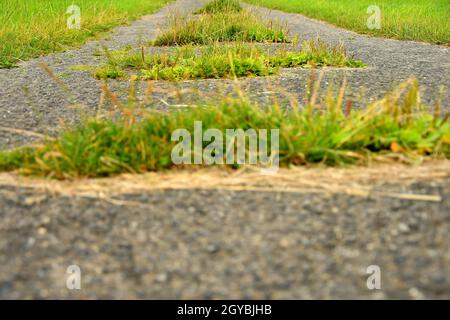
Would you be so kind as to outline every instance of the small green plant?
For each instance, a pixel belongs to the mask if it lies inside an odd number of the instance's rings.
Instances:
[[[102,79],[113,78],[124,78],[126,73],[132,73],[132,77],[144,80],[166,80],[175,81],[192,79],[225,78],[260,76],[268,76],[278,72],[279,68],[332,66],[337,67],[364,67],[363,62],[348,57],[342,45],[331,47],[320,41],[303,42],[302,50],[290,51],[285,48],[280,49],[273,53],[259,46],[241,43],[222,45],[216,44],[199,48],[191,46],[178,47],[169,52],[149,53],[145,54],[143,49],[140,53],[133,53],[128,49],[108,53],[108,63],[96,69],[94,73],[96,78]]]
[[[277,23],[271,22],[264,22],[256,15],[250,12],[244,10],[240,12],[219,12],[216,14],[206,14],[197,16],[193,18],[176,16],[172,17],[168,30],[161,34],[151,44],[157,46],[175,45],[198,44],[202,45],[216,42],[235,41],[274,42],[280,43],[289,41],[284,27]]]
[[[95,70],[95,77],[99,79],[119,79],[126,78],[126,74],[121,68],[116,66],[106,65],[107,66],[100,67],[96,69]]]
[[[239,0],[214,0],[210,2],[204,7],[195,13],[202,14],[202,13],[215,14],[221,12],[238,12],[242,11],[242,7],[240,4]]]
[[[316,105],[315,93],[311,96],[309,104],[303,108],[293,104],[291,109],[286,110],[277,105],[262,107],[255,105],[244,97],[238,99],[228,98],[206,107],[198,107],[166,113],[150,112],[142,118],[136,119],[134,111],[138,106],[132,104],[127,106],[120,106],[120,117],[90,119],[72,128],[66,128],[56,139],[48,139],[40,146],[0,152],[0,171],[18,170],[22,173],[58,178],[91,177],[107,176],[127,172],[135,173],[166,169],[175,167],[171,160],[171,153],[177,142],[172,141],[171,136],[175,129],[184,128],[193,135],[194,121],[201,121],[204,130],[214,128],[223,132],[227,129],[280,129],[279,156],[281,166],[321,163],[327,165],[362,164],[378,159],[420,159],[424,157],[450,158],[450,124],[447,117],[440,116],[439,104],[433,112],[420,102],[417,81],[412,79],[400,85],[398,89],[362,109],[352,110],[348,103],[344,108],[344,85],[337,96],[329,96],[324,105]]]

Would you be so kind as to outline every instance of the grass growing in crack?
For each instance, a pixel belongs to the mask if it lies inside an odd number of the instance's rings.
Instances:
[[[243,41],[266,42],[289,42],[285,28],[280,24],[273,22],[264,22],[256,15],[248,11],[244,10],[240,12],[219,12],[215,14],[206,14],[195,16],[194,18],[177,16],[172,17],[168,30],[158,36],[151,44],[157,46],[174,45],[199,44],[201,45],[213,43],[219,41]]]
[[[326,66],[343,67],[363,67],[364,65],[361,61],[348,57],[344,47],[340,45],[331,47],[320,41],[304,42],[301,50],[290,51],[285,48],[280,49],[273,53],[258,46],[240,43],[223,45],[214,44],[206,47],[198,48],[191,46],[177,47],[170,53],[144,53],[144,49],[139,53],[133,53],[128,49],[108,53],[108,63],[94,70],[95,77],[101,79],[116,78],[127,78],[127,72],[136,72],[131,76],[143,80],[167,80],[174,81],[192,79],[225,78],[260,76],[267,76],[277,73],[280,67],[304,67],[309,68]]]
[[[313,0],[246,0],[247,2],[289,12],[298,12],[310,17],[330,22],[335,25],[362,33],[398,39],[424,41],[433,43],[450,45],[450,29],[448,24],[450,17],[449,4],[448,0],[423,0],[419,1],[403,0]],[[377,5],[382,12],[381,28],[370,30],[367,26],[367,21],[370,15],[367,11],[371,5]]]
[[[221,12],[238,12],[242,11],[242,7],[239,0],[214,0],[210,2],[209,2],[205,7],[197,11],[196,13],[201,14],[203,13],[214,14]]]
[[[152,12],[169,2],[169,0],[132,0],[122,1],[100,0],[78,0],[74,2],[70,0],[0,0],[0,68],[7,68],[14,67],[17,62],[49,53],[62,51],[80,44],[91,38],[102,34],[116,26],[137,18],[141,15]],[[72,15],[65,13],[73,3],[81,8],[81,29],[68,29],[67,24],[68,18]]]
[[[330,95],[326,101],[325,111],[316,106],[314,93],[309,104],[303,110],[294,105],[292,110],[283,110],[277,104],[262,108],[254,105],[244,98],[236,99],[225,99],[212,106],[192,108],[169,113],[151,112],[137,121],[130,106],[121,108],[122,117],[92,119],[72,128],[67,128],[55,139],[45,141],[41,146],[0,152],[0,170],[7,171],[19,169],[21,173],[60,178],[107,176],[127,172],[133,173],[167,169],[175,167],[171,160],[171,152],[176,143],[171,141],[171,134],[176,129],[185,128],[193,135],[194,121],[202,121],[203,131],[212,128],[223,131],[227,129],[280,129],[280,162],[281,166],[321,163],[328,165],[362,164],[379,159],[419,159],[423,157],[437,157],[450,158],[450,124],[447,118],[441,117],[438,105],[434,111],[430,111],[420,102],[417,81],[411,80],[402,84],[399,88],[378,101],[372,103],[364,109],[354,110],[343,108],[343,85],[336,98]]]

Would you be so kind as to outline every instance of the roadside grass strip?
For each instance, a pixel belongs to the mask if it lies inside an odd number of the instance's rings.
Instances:
[[[169,2],[169,0],[132,0],[122,1],[100,0],[78,0],[74,2],[66,0],[0,0],[0,68],[10,68],[25,60],[54,52],[60,52],[77,46],[92,38],[103,35],[114,27],[136,19],[145,14],[153,12]]]
[[[436,44],[450,45],[450,30],[449,26],[450,8],[448,0],[423,0],[419,1],[405,0],[315,0],[245,0],[249,3],[274,9],[303,14],[309,17],[326,21],[334,25],[361,33],[390,38],[405,40],[425,41]],[[370,25],[379,18],[379,25]]]

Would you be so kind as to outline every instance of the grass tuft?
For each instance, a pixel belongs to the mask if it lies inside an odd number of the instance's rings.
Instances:
[[[172,16],[168,30],[158,36],[151,45],[160,46],[181,45],[192,44],[203,45],[213,43],[218,41],[222,42],[229,41],[270,42],[280,43],[289,42],[286,31],[283,26],[275,22],[264,22],[256,15],[248,11],[244,10],[240,12],[219,12],[216,14],[204,14],[193,17]]]
[[[107,64],[98,68],[94,72],[95,77],[99,79],[113,78],[117,79],[126,78],[126,73],[133,73],[130,77],[142,80],[166,80],[175,81],[193,79],[224,78],[264,76],[275,74],[282,68],[302,67],[309,68],[326,66],[343,67],[363,67],[364,65],[361,61],[350,58],[342,45],[331,47],[320,41],[305,41],[301,49],[294,51],[287,50],[286,48],[280,49],[273,53],[259,46],[242,43],[238,43],[223,45],[215,44],[199,48],[191,46],[176,47],[171,53],[144,53],[143,49],[138,53],[133,53],[129,48],[108,53],[108,60]]]
[[[169,113],[149,112],[143,119],[137,120],[129,109],[123,109],[121,118],[96,118],[82,123],[73,128],[67,128],[55,139],[45,141],[41,146],[0,152],[0,171],[18,170],[24,174],[54,177],[59,179],[79,177],[100,177],[129,172],[134,173],[166,169],[176,167],[171,161],[171,152],[176,143],[171,141],[171,134],[175,129],[186,128],[193,137],[194,121],[202,121],[204,130],[215,128],[223,132],[227,129],[280,129],[280,162],[282,166],[320,163],[328,165],[363,164],[375,159],[419,159],[425,157],[450,158],[450,124],[447,117],[441,117],[438,112],[431,112],[420,102],[417,81],[409,80],[379,101],[373,102],[364,109],[343,111],[342,93],[337,97],[327,99],[326,105],[318,107],[313,101],[303,109],[296,108],[285,110],[276,105],[262,108],[251,103],[246,99],[226,99],[208,107],[190,108]]]
[[[239,0],[214,0],[210,2],[205,6],[205,7],[197,11],[196,13],[201,14],[207,13],[208,14],[215,14],[221,12],[239,12],[243,10],[241,5],[240,4]]]

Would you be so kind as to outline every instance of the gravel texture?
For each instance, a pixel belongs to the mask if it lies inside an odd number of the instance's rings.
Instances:
[[[55,132],[61,123],[70,123],[79,119],[80,114],[93,113],[98,109],[101,93],[100,87],[101,82],[93,79],[89,71],[74,70],[74,66],[84,65],[93,66],[104,62],[104,56],[98,55],[102,47],[117,49],[130,45],[137,47],[154,38],[167,23],[167,15],[176,12],[184,14],[202,6],[207,0],[179,0],[172,3],[157,13],[146,17],[127,26],[117,28],[111,35],[102,40],[90,42],[78,49],[51,55],[22,63],[18,69],[0,70],[0,126],[11,127],[42,132]],[[299,35],[301,39],[320,38],[329,43],[343,42],[348,49],[349,54],[361,59],[370,66],[365,69],[326,69],[322,86],[327,87],[330,82],[340,82],[345,74],[349,81],[348,96],[356,101],[364,102],[381,96],[395,84],[413,76],[417,77],[424,89],[423,98],[430,103],[438,96],[440,86],[447,86],[450,82],[450,61],[449,48],[417,42],[401,41],[373,38],[336,28],[325,23],[306,18],[301,15],[284,13],[251,6],[251,10],[260,12],[264,18],[288,23],[291,35]],[[226,80],[206,80],[202,81],[186,81],[174,84],[161,81],[155,83],[149,107],[166,109],[183,105],[196,101],[199,93],[204,96],[215,95],[219,91],[229,92],[234,82]],[[278,77],[243,79],[238,82],[243,90],[259,101],[267,101],[273,93],[282,89],[289,94],[298,96],[302,102],[311,71],[303,69],[286,70]],[[0,148],[8,148],[25,143],[33,142],[27,136],[0,132]],[[126,100],[129,84],[125,81],[110,81],[110,88]],[[39,67],[40,61],[47,63],[61,83],[63,83],[71,93],[66,92],[60,85]],[[444,105],[448,104],[449,93],[447,89],[441,97]],[[146,86],[143,82],[138,87],[138,96],[142,96]]]
[[[444,200],[438,203],[381,198],[365,198],[342,195],[272,192],[250,192],[186,190],[132,194],[121,197],[129,201],[141,202],[141,206],[120,206],[96,199],[58,197],[50,193],[37,197],[28,189],[4,188],[0,190],[1,215],[0,262],[0,298],[171,298],[210,299],[214,298],[271,299],[347,298],[390,299],[450,298],[450,222],[449,179],[415,184],[407,188],[396,185],[389,186],[390,190],[441,195]],[[82,288],[79,292],[65,289],[66,268],[73,263],[82,268]],[[377,264],[382,270],[382,289],[371,291],[366,288],[366,267]]]
[[[408,185],[400,181],[371,186],[380,190],[396,192],[440,195],[443,201],[433,202],[376,197],[364,197],[341,194],[272,191],[262,192],[220,190],[173,190],[124,194],[118,200],[139,202],[134,206],[93,198],[59,195],[50,191],[42,192],[19,186],[0,186],[0,299],[27,298],[198,298],[248,298],[391,299],[450,298],[450,187],[450,178],[438,178]],[[179,0],[156,14],[115,30],[108,41],[93,41],[78,49],[25,62],[18,69],[0,70],[0,106],[1,126],[40,131],[54,130],[61,121],[72,122],[79,116],[79,108],[72,108],[69,97],[37,64],[44,60],[71,90],[74,99],[87,107],[87,112],[95,111],[100,94],[99,83],[86,72],[71,70],[70,66],[82,64],[95,65],[103,60],[93,54],[101,43],[110,48],[117,48],[151,39],[164,24],[166,13],[174,8],[185,11],[200,7],[204,1]],[[326,41],[344,40],[350,52],[370,65],[366,70],[326,70],[325,78],[329,81],[346,73],[355,93],[366,86],[368,99],[381,95],[393,83],[415,74],[427,90],[426,99],[432,99],[439,85],[449,83],[449,61],[448,48],[413,42],[404,42],[365,37],[296,15],[263,10],[269,17],[289,21],[291,32],[307,37],[319,36]],[[301,95],[309,70],[288,70],[281,77],[269,79]],[[66,290],[66,268],[74,263],[82,268],[82,291]],[[382,290],[368,290],[366,268],[370,265],[379,265],[382,271]],[[255,96],[268,94],[267,79],[247,79],[240,82]],[[226,81],[217,80],[179,83],[178,88],[198,87],[201,91],[213,92]],[[155,84],[154,100],[163,99],[169,104],[185,102],[167,96],[170,85],[160,82]],[[1,133],[0,148],[31,142],[26,136]],[[126,91],[128,82],[113,82],[113,89]],[[395,170],[386,179],[397,176]],[[154,106],[164,108],[165,102]]]

